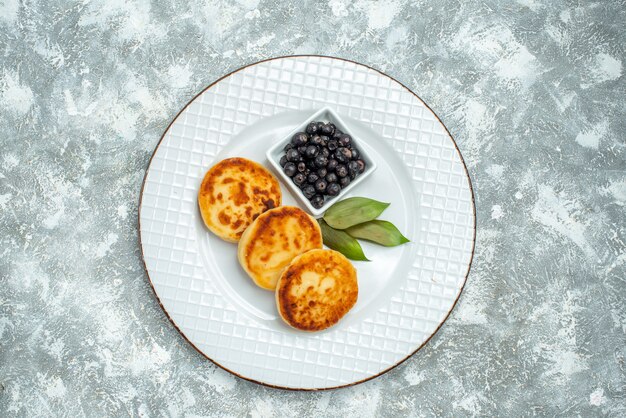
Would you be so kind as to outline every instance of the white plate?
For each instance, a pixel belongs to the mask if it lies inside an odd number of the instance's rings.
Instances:
[[[337,58],[310,56],[274,58],[239,69],[208,87],[181,111],[163,136],[151,160],[142,191],[139,214],[141,243],[146,269],[158,299],[174,325],[196,349],[223,368],[243,378],[268,385],[293,389],[327,389],[365,381],[395,367],[421,347],[439,328],[452,309],[464,285],[473,254],[476,222],[470,180],[456,144],[436,116],[418,97],[395,80],[366,66]],[[364,251],[373,262],[355,262],[359,281],[359,298],[355,307],[337,326],[319,333],[302,333],[288,328],[277,315],[273,294],[254,286],[237,263],[236,246],[222,241],[205,229],[198,211],[197,190],[208,167],[228,156],[244,156],[268,165],[264,152],[317,110],[325,105],[334,108],[378,164],[378,170],[347,194],[392,202],[380,218],[392,221],[413,242],[393,249],[364,243]],[[283,184],[283,204],[299,204]]]

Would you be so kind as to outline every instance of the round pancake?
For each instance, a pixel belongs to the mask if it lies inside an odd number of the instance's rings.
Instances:
[[[336,324],[356,303],[358,296],[358,286],[356,270],[348,259],[339,252],[331,250],[311,250],[295,258],[282,274],[278,282],[276,290],[276,300],[278,311],[282,319],[289,325],[294,328],[305,331],[320,331]]]
[[[257,285],[268,290],[274,290],[278,279],[285,267],[289,265],[293,258],[311,249],[322,248],[322,239],[320,227],[316,220],[299,208],[287,206],[283,206],[268,211],[259,216],[246,230],[242,236],[238,248],[238,259],[243,268]]]
[[[245,230],[260,214],[281,204],[281,192],[279,184],[275,177],[266,169],[258,163],[242,158],[235,157],[223,160],[215,165],[206,173],[201,185],[198,195],[199,206],[203,221],[208,228],[219,237],[230,242],[237,242]]]

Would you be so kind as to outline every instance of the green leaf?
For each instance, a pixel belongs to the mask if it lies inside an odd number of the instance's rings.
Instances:
[[[403,236],[399,230],[390,222],[382,220],[374,220],[359,224],[346,229],[345,231],[354,238],[367,240],[385,246],[391,247],[410,242],[407,238]]]
[[[353,197],[341,201],[332,205],[326,212],[323,217],[330,227],[337,229],[343,229],[365,222],[372,220],[379,216],[390,204],[363,197]]]
[[[348,258],[352,260],[365,261],[371,261],[366,258],[360,245],[357,240],[352,237],[342,230],[338,230],[331,227],[322,219],[318,219],[321,228],[324,244],[328,246],[328,247],[341,253]]]

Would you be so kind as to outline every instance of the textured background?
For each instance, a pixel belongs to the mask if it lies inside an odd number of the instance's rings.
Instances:
[[[364,0],[288,3],[277,0],[225,2],[124,1],[46,2],[2,0],[0,12],[0,416],[243,416],[504,415],[625,416],[626,400],[626,2],[544,1],[387,1],[384,5]],[[476,198],[478,230],[476,255],[466,289],[447,323],[429,344],[403,365],[373,381],[347,389],[317,393],[288,392],[266,388],[233,377],[202,358],[174,330],[156,302],[143,269],[138,246],[137,219],[138,194],[148,160],[162,132],[179,109],[203,87],[229,71],[266,57],[304,53],[326,54],[352,59],[381,69],[413,89],[433,108],[456,138],[472,176]]]

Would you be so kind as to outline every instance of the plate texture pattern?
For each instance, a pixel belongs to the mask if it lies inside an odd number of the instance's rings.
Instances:
[[[414,94],[392,79],[368,67],[338,59],[323,57],[289,57],[266,61],[242,69],[224,78],[206,90],[184,109],[165,134],[153,157],[145,180],[140,211],[140,231],[146,268],[160,302],[176,326],[196,348],[219,365],[245,378],[266,384],[289,388],[318,389],[347,385],[376,376],[402,361],[420,347],[438,328],[452,309],[464,284],[473,253],[475,220],[471,186],[461,157],[451,137],[438,119]],[[196,196],[202,177],[224,145],[243,128],[264,118],[289,110],[315,109],[329,105],[339,113],[367,125],[392,145],[409,169],[419,203],[414,216],[418,217],[419,233],[415,238],[417,254],[409,274],[395,293],[376,310],[348,327],[317,334],[308,334],[272,329],[241,313],[225,299],[202,264],[197,239],[198,218]]]

